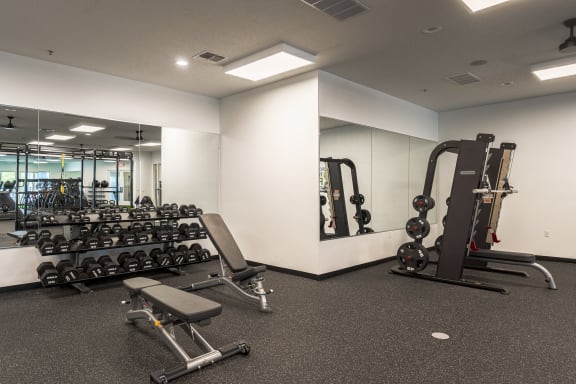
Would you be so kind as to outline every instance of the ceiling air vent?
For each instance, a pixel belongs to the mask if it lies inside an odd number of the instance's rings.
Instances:
[[[301,0],[301,1],[326,14],[337,19],[337,20],[342,21],[368,10],[368,7],[356,0]]]
[[[211,62],[212,63],[218,63],[226,59],[226,57],[207,51],[203,51],[194,56],[194,59]]]
[[[480,80],[477,76],[471,73],[466,73],[457,75],[449,77],[447,79],[458,85],[466,85],[479,82]]]

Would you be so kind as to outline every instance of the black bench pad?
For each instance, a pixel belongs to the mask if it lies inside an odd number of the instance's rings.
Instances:
[[[127,279],[123,281],[123,285],[127,288],[131,295],[139,295],[142,289],[148,287],[163,284],[159,281],[142,277],[137,277],[133,278]]]
[[[261,266],[252,267],[248,267],[244,270],[240,272],[236,273],[234,273],[231,277],[233,281],[242,281],[250,278],[266,271],[266,267],[265,265],[261,265]]]
[[[201,223],[206,230],[208,236],[214,245],[221,257],[225,260],[227,265],[233,273],[240,272],[249,267],[230,231],[219,214],[209,213],[205,213],[199,217]]]
[[[156,285],[141,289],[141,296],[145,299],[152,303],[154,307],[169,313],[183,321],[190,322],[197,322],[214,317],[220,314],[222,309],[221,305],[215,302],[170,286],[162,285]]]
[[[495,262],[499,261],[509,261],[525,263],[535,263],[535,256],[532,254],[512,252],[499,251],[489,250],[481,250],[475,251],[471,251],[469,255],[470,257],[475,258],[490,259]]]

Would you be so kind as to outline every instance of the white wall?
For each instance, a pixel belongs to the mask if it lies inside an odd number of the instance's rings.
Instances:
[[[437,141],[438,137],[438,113],[384,93],[325,72],[319,71],[319,115],[358,124],[425,139]]]
[[[0,104],[12,105],[87,116],[171,127],[186,135],[192,131],[219,133],[219,100],[207,97],[67,66],[0,52]],[[0,286],[5,286],[38,281],[34,270],[39,262],[35,257],[24,256],[18,252],[26,253],[29,249],[23,248],[17,252],[11,250],[0,251],[3,265],[17,266],[0,275]],[[177,187],[183,179],[187,183],[196,182],[188,171],[188,164],[180,162],[176,156],[162,156],[162,166],[176,170],[163,175],[165,184],[172,188]],[[153,196],[153,191],[148,191],[150,182],[142,182],[142,192]],[[176,202],[181,203],[187,202],[188,198],[179,195]],[[163,145],[162,154],[172,151],[169,146]],[[135,187],[137,191],[139,183],[136,179]]]
[[[162,172],[162,203],[194,204],[206,212],[218,212],[219,188],[220,148],[219,135],[210,133],[201,133],[179,128],[164,127],[162,131],[162,141],[164,149],[161,154]]]
[[[438,113],[383,93],[324,72],[319,72],[319,114],[323,116],[382,129],[415,137],[436,141],[438,140]],[[320,273],[326,273],[337,270],[395,255],[398,247],[403,243],[410,240],[403,229],[394,231],[382,232],[353,238],[324,241],[320,243],[319,266]],[[424,245],[428,246],[432,245],[435,238],[437,227],[433,224],[431,233],[425,240]],[[377,197],[373,196],[373,205]]]
[[[534,253],[540,255],[570,258],[576,258],[576,251],[569,245],[573,229],[570,219],[576,210],[576,201],[573,197],[573,192],[576,188],[576,178],[573,165],[576,164],[576,92],[550,96],[440,113],[440,137],[442,141],[450,139],[474,139],[477,133],[493,133],[496,137],[496,144],[507,141],[517,143],[518,147],[514,157],[510,181],[520,192],[505,199],[502,210],[498,234],[502,241],[495,249]],[[454,168],[444,167],[441,176],[441,196],[446,197]],[[544,230],[550,231],[550,237],[544,237]]]
[[[219,104],[217,99],[198,95],[72,67],[0,52],[0,104],[4,104],[109,119],[155,125],[185,128],[196,131],[219,132],[218,110]]]
[[[235,237],[247,259],[280,267],[316,274],[320,272],[318,261],[319,233],[318,216],[318,154],[318,86],[316,74],[310,73],[222,99],[221,114],[221,138],[222,152],[221,175],[221,213]]]

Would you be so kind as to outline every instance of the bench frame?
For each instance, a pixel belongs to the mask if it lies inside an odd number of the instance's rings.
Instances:
[[[198,331],[190,322],[177,318],[171,314],[156,307],[153,302],[142,297],[139,292],[130,291],[130,300],[122,302],[131,306],[126,315],[127,322],[132,323],[140,319],[145,319],[154,330],[159,333],[163,340],[181,363],[169,369],[161,369],[150,373],[150,382],[164,384],[177,378],[237,354],[249,355],[250,347],[243,342],[233,343],[217,349],[213,347]],[[175,326],[180,326],[193,341],[204,353],[192,358],[185,349],[176,341]],[[202,326],[210,323],[209,318],[196,323]]]
[[[211,213],[203,213],[199,218],[208,236],[217,250],[220,266],[220,272],[210,274],[207,280],[190,284],[189,286],[180,288],[188,292],[224,285],[232,289],[232,291],[244,298],[254,302],[258,302],[260,311],[265,312],[270,312],[272,311],[267,302],[267,295],[273,293],[273,289],[267,290],[263,287],[264,278],[260,275],[266,271],[266,266],[249,267],[230,231],[219,214]]]

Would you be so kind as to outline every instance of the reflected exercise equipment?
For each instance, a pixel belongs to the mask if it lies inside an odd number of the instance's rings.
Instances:
[[[371,222],[371,214],[369,210],[361,208],[365,202],[365,198],[359,191],[357,175],[355,164],[349,159],[322,158],[319,160],[327,165],[327,181],[325,190],[321,189],[320,204],[320,239],[323,240],[332,238],[345,237],[350,236],[350,230],[348,220],[346,205],[346,201],[341,166],[344,165],[350,169],[353,192],[349,199],[350,203],[354,206],[355,213],[353,217],[358,226],[357,235],[367,233],[374,232],[371,228],[366,226]],[[325,228],[326,218],[323,212],[323,206],[326,206],[330,212],[329,227],[333,229],[335,233],[327,233]]]

